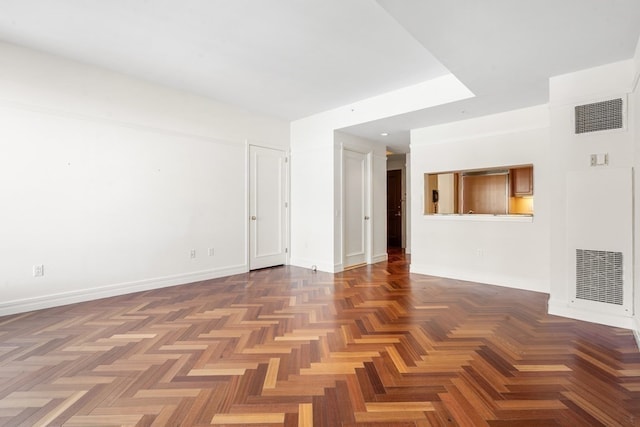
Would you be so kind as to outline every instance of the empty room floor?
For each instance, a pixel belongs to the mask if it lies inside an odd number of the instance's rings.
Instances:
[[[229,277],[10,316],[0,317],[0,425],[105,426],[207,426],[211,425],[380,426],[519,426],[640,425],[640,354],[631,331],[546,315],[547,294],[524,291],[408,273],[408,260],[400,253],[392,253],[389,261],[333,275],[295,267],[277,267]]]

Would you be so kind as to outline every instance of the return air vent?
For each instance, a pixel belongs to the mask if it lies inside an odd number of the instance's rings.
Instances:
[[[576,249],[576,298],[586,300],[611,304],[623,305],[623,256],[622,252],[613,252],[593,250]]]
[[[575,134],[579,134],[604,130],[623,129],[623,102],[622,98],[615,99],[583,105],[575,106]]]

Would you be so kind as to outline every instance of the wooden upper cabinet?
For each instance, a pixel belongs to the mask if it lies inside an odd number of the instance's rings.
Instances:
[[[531,166],[526,167],[511,169],[511,178],[512,196],[529,196],[533,195],[533,167]]]

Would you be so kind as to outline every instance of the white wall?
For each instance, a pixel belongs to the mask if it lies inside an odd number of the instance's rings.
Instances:
[[[404,172],[406,160],[406,155],[404,154],[395,154],[388,157],[387,158],[387,170],[403,170]]]
[[[411,228],[412,220],[412,214],[413,206],[414,202],[412,198],[411,163],[411,153],[407,153],[406,156],[406,192],[407,193],[406,200],[406,227],[405,254],[411,254],[412,242],[412,232]]]
[[[337,203],[341,189],[341,182],[334,177],[339,176],[341,157],[340,147],[335,144],[333,131],[346,127],[471,97],[472,93],[452,75],[447,75],[429,81],[362,100],[315,115],[291,122],[291,264],[308,268],[315,265],[318,269],[331,272],[338,271],[342,245],[337,231],[340,227],[341,210]]]
[[[306,268],[314,266],[320,270],[334,272],[334,223],[340,214],[334,206],[335,175],[339,170],[336,164],[336,155],[333,144],[333,129],[306,128],[302,126],[296,126],[294,121],[291,127],[291,233],[291,264]],[[325,144],[328,139],[332,144]]]
[[[550,217],[549,194],[551,184],[548,177],[549,135],[547,106],[543,105],[469,120],[413,130],[411,134],[412,248],[411,272],[545,292],[549,292],[549,227]],[[523,220],[513,221],[507,218],[423,215],[424,197],[422,193],[424,174],[459,170],[488,168],[523,164],[534,164],[535,198],[535,215],[532,221]]]
[[[3,197],[0,212],[0,314],[10,313],[231,274],[247,270],[246,186],[247,142],[288,149],[289,123],[264,117],[195,96],[105,70],[7,44],[0,44],[0,193]],[[45,276],[33,278],[32,267],[43,263]],[[215,256],[206,256],[209,247],[215,248]],[[189,250],[196,249],[196,259],[190,259]]]
[[[422,273],[548,292],[550,313],[594,322],[640,330],[640,231],[640,209],[634,208],[640,199],[640,177],[636,170],[640,165],[640,91],[637,84],[640,74],[640,43],[633,59],[551,78],[549,107],[542,106],[412,131],[411,166],[412,171],[413,233],[412,272]],[[475,220],[471,217],[426,216],[422,214],[423,196],[423,174],[427,173],[533,163],[535,186],[534,218],[532,223]],[[580,301],[575,297],[575,247],[588,249],[622,251],[624,256],[625,303],[621,306]],[[574,135],[574,106],[618,97],[625,99],[626,124],[624,129]],[[591,167],[590,154],[608,154],[608,165]]]
[[[368,140],[340,132],[335,132],[328,127],[306,128],[292,124],[291,164],[291,264],[307,268],[315,267],[323,271],[335,272],[343,270],[342,205],[342,161],[343,149],[347,148],[372,154],[372,204],[373,210],[371,214],[372,228],[372,261],[377,262],[386,258],[386,166],[385,147]],[[323,144],[328,131],[331,135],[331,145]]]
[[[552,188],[551,259],[551,287],[549,309],[551,313],[622,327],[632,327],[632,304],[628,294],[625,299],[630,302],[628,309],[600,303],[577,302],[573,295],[575,283],[575,249],[588,244],[584,249],[624,252],[625,283],[632,282],[633,252],[632,241],[633,229],[632,220],[625,222],[624,217],[630,215],[633,196],[629,181],[625,191],[625,184],[606,185],[607,180],[624,181],[624,174],[630,177],[637,149],[634,144],[636,108],[636,101],[633,94],[634,62],[629,60],[550,78],[550,112],[552,153],[551,178],[556,184]],[[622,96],[627,101],[628,121],[625,129],[574,135],[573,116],[574,106],[611,99]],[[590,154],[608,154],[609,164],[605,166],[590,167]],[[601,182],[604,186],[601,197],[597,192]],[[587,213],[580,206],[593,206]],[[581,189],[585,191],[584,197],[578,194]],[[620,208],[607,209],[607,205]],[[577,176],[584,184],[576,182]],[[589,182],[589,188],[582,188]]]
[[[633,138],[634,149],[635,153],[634,160],[634,200],[635,204],[634,217],[634,256],[634,324],[633,328],[636,333],[636,340],[640,343],[640,208],[638,204],[640,200],[640,80],[640,39],[636,47],[634,59],[634,83],[632,100],[634,107],[634,114],[630,115],[630,120],[634,122],[635,131]]]
[[[387,260],[387,219],[386,198],[387,194],[386,167],[386,148],[382,147],[381,151],[374,148],[371,152],[372,154],[372,165],[373,169],[372,174],[372,210],[373,216],[371,217],[373,221],[372,226],[372,243],[371,262],[374,263]]]

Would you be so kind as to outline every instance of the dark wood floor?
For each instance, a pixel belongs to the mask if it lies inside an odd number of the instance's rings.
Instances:
[[[409,274],[407,261],[397,252],[390,261],[333,275],[292,267],[281,267],[215,280],[0,318],[0,425],[131,426],[285,425],[326,426],[414,425],[419,426],[525,426],[640,425],[640,355],[631,332],[547,315],[545,294]]]

